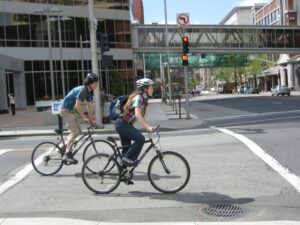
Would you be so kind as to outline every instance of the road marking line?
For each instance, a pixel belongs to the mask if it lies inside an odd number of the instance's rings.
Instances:
[[[226,126],[224,125],[228,126],[226,127],[239,125],[243,124],[246,124],[260,122],[273,121],[280,120],[291,119],[300,118],[300,116],[296,116],[292,117],[286,117],[280,118],[268,119],[254,120],[242,122],[230,123],[217,124],[217,126]]]
[[[223,117],[217,117],[213,118],[205,119],[205,121],[211,121],[227,119],[232,119],[248,117],[265,116],[274,115],[278,115],[290,113],[292,114],[295,113],[299,113],[300,111],[300,110],[293,110],[289,111],[284,111],[274,112],[258,113],[251,114],[239,115]]]
[[[2,149],[4,150],[0,149],[0,155],[1,155],[7,152],[14,151],[14,149]]]
[[[0,194],[1,194],[11,187],[18,183],[26,177],[33,169],[33,167],[31,163],[26,166],[20,171],[12,177],[7,181],[1,185],[0,186]],[[43,158],[46,153],[45,153],[35,160],[35,164],[38,165],[43,162]]]
[[[213,127],[211,128],[216,129],[226,134],[230,135],[234,137],[246,145],[249,149],[266,163],[277,172],[284,178],[300,193],[300,178],[298,177],[294,174],[287,168],[283,167],[278,161],[268,154],[259,146],[256,143],[244,136],[233,132],[227,129],[221,128]]]

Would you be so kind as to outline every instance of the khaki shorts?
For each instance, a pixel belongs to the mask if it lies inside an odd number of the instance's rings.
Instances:
[[[76,136],[78,135],[82,132],[77,118],[76,113],[70,110],[64,109],[60,109],[59,112],[60,116],[64,119],[65,122],[67,127],[72,135]]]

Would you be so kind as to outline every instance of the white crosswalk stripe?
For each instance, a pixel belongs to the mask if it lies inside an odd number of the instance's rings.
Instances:
[[[300,178],[296,175],[292,173],[289,169],[283,166],[275,159],[270,155],[266,153],[263,149],[251,140],[244,136],[237,133],[235,133],[227,129],[214,127],[213,128],[218,130],[226,134],[230,135],[234,137],[246,145],[250,150],[278,173],[285,179],[300,193]]]
[[[8,152],[14,151],[14,149],[0,149],[0,155],[1,155]]]

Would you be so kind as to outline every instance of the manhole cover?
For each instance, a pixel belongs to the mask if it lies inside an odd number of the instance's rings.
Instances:
[[[241,217],[245,215],[247,211],[242,207],[236,204],[224,203],[217,203],[219,204],[214,204],[206,206],[200,209],[201,213],[202,213],[205,215],[216,217],[229,218],[234,218]]]

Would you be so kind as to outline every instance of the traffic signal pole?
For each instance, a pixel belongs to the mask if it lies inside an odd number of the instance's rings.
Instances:
[[[188,60],[189,46],[189,39],[187,36],[183,36],[185,37],[182,37],[182,45],[183,43],[182,53],[183,53],[181,58],[182,60],[182,65],[184,69],[185,87],[186,105],[186,119],[190,119],[190,115],[189,100],[188,83],[188,77],[187,68],[189,64]]]
[[[187,66],[183,66],[184,70],[185,85],[185,89],[186,103],[186,119],[190,119],[190,115],[189,100],[188,84],[188,79]]]

